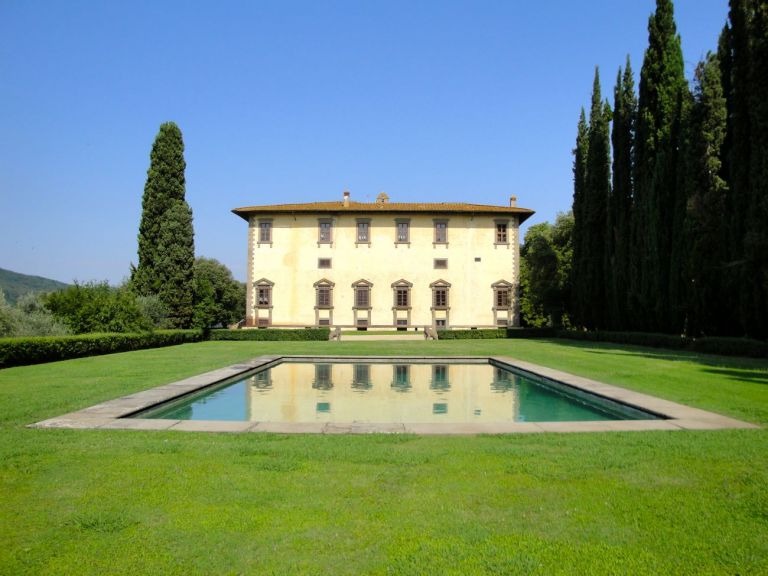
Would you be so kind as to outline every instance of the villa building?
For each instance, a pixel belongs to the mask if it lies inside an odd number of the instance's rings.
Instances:
[[[346,328],[418,328],[431,325],[440,329],[515,326],[519,323],[519,226],[534,211],[516,206],[516,197],[511,197],[508,207],[462,203],[394,203],[382,192],[373,203],[352,202],[347,191],[342,201],[241,207],[232,211],[248,222],[248,247],[246,325],[252,327],[287,327],[330,326]]]

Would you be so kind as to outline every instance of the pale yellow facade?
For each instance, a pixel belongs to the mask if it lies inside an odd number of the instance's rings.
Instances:
[[[234,211],[249,221],[246,325],[280,327],[336,326],[344,328],[399,328],[416,329],[421,327],[462,328],[518,325],[519,222],[533,212],[501,206],[495,214],[489,207],[473,212],[470,205],[441,205],[399,204],[351,204],[346,202],[300,205],[292,213],[280,206],[253,207]],[[356,297],[358,287],[368,291],[368,296]]]

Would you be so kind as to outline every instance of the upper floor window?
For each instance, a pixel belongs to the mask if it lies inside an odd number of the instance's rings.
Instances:
[[[330,269],[332,266],[332,262],[331,258],[319,258],[318,261],[318,268],[323,269]]]
[[[445,244],[448,242],[447,237],[447,224],[448,224],[446,220],[435,220],[434,225],[434,243],[439,244]]]
[[[259,220],[259,243],[272,243],[272,220]]]
[[[255,304],[257,308],[268,308],[272,307],[272,290],[274,283],[266,279],[261,279],[255,283],[256,302]]]
[[[332,243],[332,221],[329,219],[321,219],[318,223],[318,243]]]
[[[402,279],[392,284],[394,301],[393,304],[395,308],[401,308],[403,309],[410,308],[411,304],[410,297],[410,291],[412,287],[412,283]]]
[[[370,220],[364,219],[357,219],[356,236],[356,243],[370,243]]]
[[[508,221],[496,221],[496,229],[495,244],[508,244]]]
[[[396,243],[410,243],[410,221],[405,219],[397,219],[396,222]]]

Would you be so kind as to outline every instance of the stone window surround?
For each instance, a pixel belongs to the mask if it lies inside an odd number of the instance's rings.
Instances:
[[[449,220],[446,218],[434,218],[433,221],[433,246],[441,245],[448,246],[448,224]],[[442,230],[443,239],[438,238],[439,234],[439,230]],[[445,225],[441,229],[440,225]]]
[[[509,219],[494,219],[494,245],[510,246],[509,238],[510,234]],[[499,230],[500,225],[504,227],[503,232]],[[503,235],[503,239],[499,240],[502,233]]]
[[[273,218],[258,218],[257,225],[257,245],[262,245],[262,244],[271,246],[273,242]],[[264,235],[265,231],[269,239],[264,239]]]
[[[355,245],[371,245],[371,218],[356,218],[355,235]],[[361,224],[365,232],[365,239],[361,239]]]
[[[318,218],[318,237],[317,241],[318,245],[324,244],[333,245],[333,218],[327,217]],[[327,238],[323,238],[324,231],[327,231]]]
[[[395,244],[410,245],[410,218],[395,218]],[[402,237],[401,235],[401,230],[405,231]],[[404,239],[400,239],[404,237]]]

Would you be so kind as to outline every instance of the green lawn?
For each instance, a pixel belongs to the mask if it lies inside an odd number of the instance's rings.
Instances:
[[[23,425],[265,353],[508,355],[758,423],[768,424],[768,361],[727,358],[604,344],[558,341],[478,340],[433,342],[212,342],[0,370],[0,574],[696,574],[768,574],[768,433],[764,430],[557,434],[462,437],[284,435],[28,429]]]

